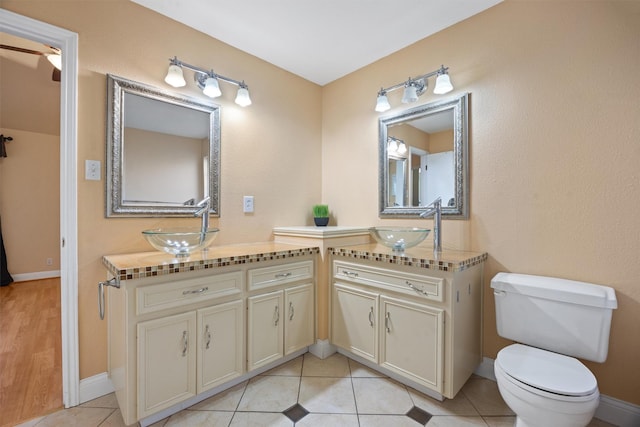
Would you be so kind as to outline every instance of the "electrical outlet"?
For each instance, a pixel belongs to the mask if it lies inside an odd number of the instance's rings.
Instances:
[[[85,160],[85,180],[94,180],[99,181],[101,174],[100,170],[101,168],[100,161],[94,160]]]
[[[254,211],[254,196],[244,196],[243,199],[243,212],[246,213],[253,213]]]
[[[50,266],[53,265],[53,259],[51,258],[47,258],[46,261],[46,265]]]

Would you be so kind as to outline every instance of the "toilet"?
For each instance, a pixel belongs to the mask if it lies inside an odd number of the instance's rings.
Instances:
[[[618,307],[614,289],[609,287],[557,278],[509,273],[498,273],[491,282],[495,300],[497,331],[500,336],[517,342],[500,350],[495,361],[494,368],[499,390],[505,402],[517,416],[515,427],[584,427],[590,422],[599,404],[599,392],[596,378],[578,358],[603,363],[607,356],[612,310]]]

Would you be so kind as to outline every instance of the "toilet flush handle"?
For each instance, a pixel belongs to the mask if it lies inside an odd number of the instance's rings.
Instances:
[[[494,290],[493,292],[495,296],[505,296],[506,294],[506,292],[501,290]]]

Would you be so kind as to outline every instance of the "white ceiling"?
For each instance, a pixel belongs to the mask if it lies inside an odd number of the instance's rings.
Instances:
[[[501,2],[501,0],[242,0],[131,0],[275,65],[320,85],[324,85]],[[189,63],[189,58],[180,58],[180,52],[175,52],[179,58]],[[202,64],[204,68],[216,64]]]

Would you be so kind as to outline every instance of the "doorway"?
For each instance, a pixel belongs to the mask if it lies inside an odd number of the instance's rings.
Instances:
[[[62,51],[62,64],[60,89],[60,274],[61,337],[62,345],[62,380],[63,404],[66,408],[79,405],[78,303],[77,210],[77,75],[78,37],[76,33],[2,9],[0,9],[0,29],[9,34],[55,47]]]

